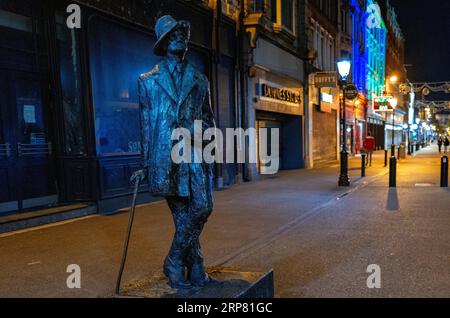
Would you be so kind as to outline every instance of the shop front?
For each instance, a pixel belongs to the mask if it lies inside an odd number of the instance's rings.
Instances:
[[[274,143],[272,139],[278,134],[279,138],[274,144],[278,143],[279,155],[279,170],[296,169],[304,167],[303,158],[302,135],[303,115],[303,89],[300,83],[294,80],[271,73],[261,69],[256,69],[256,76],[253,81],[254,92],[253,106],[255,119],[254,126],[256,128],[257,162],[256,169],[259,174],[265,174],[267,164],[261,163],[260,150],[263,143],[267,146],[267,154],[271,154]],[[265,128],[267,132],[262,138],[261,130]],[[277,130],[277,134],[271,133],[275,129]]]
[[[45,13],[41,1],[34,1],[28,4],[10,1],[1,1],[0,6],[0,86],[2,90],[0,98],[0,213],[22,209],[26,209],[58,202],[58,194],[56,184],[56,166],[54,146],[54,128],[51,111],[52,105],[51,94],[49,90],[49,60],[48,52],[45,48],[44,26],[43,19]]]
[[[261,162],[260,149],[267,150],[267,155],[271,155],[272,145],[278,145],[279,170],[305,168],[304,131],[305,127],[304,120],[304,87],[303,83],[305,75],[303,62],[288,46],[284,48],[268,38],[262,32],[257,39],[254,48],[251,52],[249,70],[247,80],[247,91],[248,108],[244,109],[245,117],[243,124],[244,128],[256,128],[255,141],[256,149],[253,150],[256,158],[255,163],[249,162],[245,169],[248,180],[257,179],[260,175],[268,173],[267,163]],[[262,138],[261,127],[266,131],[267,138]],[[277,133],[271,135],[272,131]],[[261,149],[261,145],[266,146]]]
[[[361,152],[363,145],[363,143],[367,133],[366,122],[366,109],[367,101],[364,97],[359,94],[358,98],[353,101],[352,100],[354,112],[354,153],[357,154]]]
[[[385,148],[385,121],[383,117],[374,115],[368,117],[367,130],[367,132],[370,132],[371,134],[375,139],[375,144],[376,150],[386,149]]]
[[[355,124],[355,115],[354,106],[352,101],[346,100],[346,120],[344,129],[346,129],[346,142],[345,142],[347,153],[350,154],[354,155],[355,153],[355,129],[356,131]],[[340,140],[342,140],[342,135],[343,130],[341,129],[340,134]],[[343,129],[342,125],[341,123],[341,127]],[[342,149],[342,144],[341,147]]]
[[[390,148],[390,143],[388,144],[385,143],[386,137],[386,125],[388,120],[389,112],[387,111],[380,111],[380,103],[379,99],[382,97],[373,97],[371,101],[368,103],[367,112],[367,130],[375,139],[375,146],[377,150],[388,149]],[[386,99],[381,99],[384,104],[387,103]]]
[[[317,88],[313,86],[310,86],[310,101],[312,104],[312,152],[313,166],[315,167],[327,165],[338,161],[339,145],[342,139],[338,139],[339,115],[339,90],[336,88]]]

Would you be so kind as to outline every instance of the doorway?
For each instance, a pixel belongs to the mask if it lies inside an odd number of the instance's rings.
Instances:
[[[50,122],[48,118],[48,91],[47,87],[48,79],[43,78],[37,74],[7,70],[0,70],[0,85],[4,93],[0,95],[0,178],[1,182],[0,191],[0,214],[13,211],[56,204],[58,201],[55,172],[55,162],[53,154]]]
[[[263,164],[259,157],[259,145],[263,142],[267,142],[267,154],[272,155],[271,143],[272,145],[272,130],[278,130],[279,140],[278,139],[279,153],[279,170],[299,169],[304,167],[302,152],[303,154],[302,139],[302,117],[298,116],[279,113],[260,111],[256,111],[256,123],[258,151],[258,172],[264,174],[267,170],[268,164]],[[267,128],[267,141],[260,140],[259,128]]]

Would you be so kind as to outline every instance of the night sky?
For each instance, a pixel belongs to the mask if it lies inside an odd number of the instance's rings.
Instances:
[[[407,67],[408,73],[408,78],[413,82],[446,81],[450,81],[450,0],[390,0],[391,5],[394,7],[398,17],[398,21],[406,40],[405,64],[414,64],[410,67]],[[450,99],[449,94],[446,94],[448,99]]]

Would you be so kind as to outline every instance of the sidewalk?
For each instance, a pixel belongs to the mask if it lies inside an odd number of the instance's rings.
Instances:
[[[277,244],[294,233],[302,234],[317,222],[344,203],[358,210],[366,202],[359,200],[359,194],[372,184],[384,190],[387,186],[387,170],[384,166],[384,152],[376,152],[374,156],[373,166],[366,169],[366,178],[360,178],[361,159],[356,157],[349,160],[349,170],[352,186],[348,188],[338,188],[339,165],[320,169],[284,171],[265,180],[238,185],[228,190],[215,193],[215,208],[202,236],[203,248],[207,265],[232,265],[243,269],[275,267],[276,295],[294,297],[301,295],[298,291],[287,291],[286,286],[291,278],[279,268],[289,265],[301,274],[308,262],[303,259],[287,259],[281,263],[267,255],[266,251],[283,251],[290,255],[294,250],[288,245],[281,247]],[[8,256],[0,258],[0,297],[101,297],[113,294],[129,213],[122,213],[111,216],[93,216],[63,224],[58,224],[19,233],[0,236],[0,254]],[[140,206],[137,211],[123,283],[159,272],[172,238],[173,226],[169,210],[164,202],[158,202],[148,205]],[[67,274],[66,269],[69,264],[79,264],[82,271],[82,288],[78,290],[68,289],[66,285]],[[410,171],[415,159],[400,160],[399,175],[406,173],[403,167]],[[305,247],[315,237],[311,235],[291,242]],[[330,241],[320,238],[314,243],[330,245]],[[424,168],[424,174],[432,181],[435,174],[427,175]],[[319,229],[316,235],[328,233]],[[435,160],[425,156],[424,161]],[[303,283],[303,279],[297,279],[299,284]],[[272,249],[270,244],[275,244],[276,248]]]

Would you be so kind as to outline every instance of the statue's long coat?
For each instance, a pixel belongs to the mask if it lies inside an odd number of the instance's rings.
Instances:
[[[174,196],[189,197],[194,192],[204,198],[204,204],[212,207],[212,165],[204,162],[200,163],[183,163],[177,164],[172,161],[171,155],[172,147],[179,141],[172,141],[171,136],[174,129],[179,128],[187,128],[194,139],[194,120],[203,120],[203,130],[215,127],[213,113],[211,107],[209,85],[208,79],[192,65],[186,62],[180,91],[177,91],[174,80],[170,74],[168,63],[164,60],[151,71],[141,76],[138,81],[141,119],[143,163],[148,169],[149,188],[151,193],[158,196]]]

